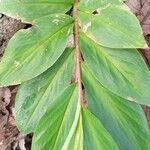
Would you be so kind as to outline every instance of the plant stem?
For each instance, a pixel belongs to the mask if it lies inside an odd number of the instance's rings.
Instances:
[[[78,100],[79,100],[81,105],[85,105],[85,103],[83,93],[81,78],[81,54],[78,43],[79,30],[79,26],[77,16],[77,6],[79,1],[78,0],[74,0],[73,9],[73,11],[72,15],[73,13],[74,24],[74,28],[73,32],[74,36],[74,42],[75,52],[76,50],[75,55],[75,62],[76,60],[75,67],[75,82],[77,83],[78,89]]]

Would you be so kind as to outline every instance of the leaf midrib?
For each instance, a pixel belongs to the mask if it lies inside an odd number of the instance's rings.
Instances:
[[[78,125],[78,124],[80,117],[82,117],[80,113],[81,107],[80,103],[79,102],[78,100],[77,105],[77,109],[76,109],[74,121],[73,120],[72,125],[70,129],[70,132],[69,132],[67,137],[66,138],[62,147],[62,150],[65,150],[66,147],[68,147],[68,145],[71,140],[71,139],[75,132]],[[54,146],[54,149],[58,140],[57,138]]]
[[[71,101],[69,101],[68,105],[66,107],[63,117],[61,122],[62,122],[59,128],[58,133],[56,137],[55,143],[53,147],[53,149],[54,149],[57,141],[60,134],[61,129],[64,122],[65,118],[68,108],[68,107],[71,102]],[[74,91],[70,97],[70,100],[72,99],[71,98],[73,95],[75,91],[74,89]]]
[[[68,107],[71,102],[72,101],[70,101],[76,90],[75,91],[76,87],[74,90],[68,99],[69,99],[69,101],[64,111],[63,116],[61,120],[61,123],[59,129],[57,133],[58,133],[55,139],[55,142],[56,142],[57,139],[60,132],[61,127],[65,119],[66,114],[68,109]],[[53,148],[54,150],[54,147],[56,143],[55,144],[54,142]]]

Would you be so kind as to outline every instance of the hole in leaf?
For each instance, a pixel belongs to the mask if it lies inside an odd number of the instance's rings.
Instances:
[[[98,15],[100,13],[99,10],[96,10],[91,13],[94,15]]]
[[[26,24],[24,28],[25,29],[31,28],[32,26],[32,24]]]

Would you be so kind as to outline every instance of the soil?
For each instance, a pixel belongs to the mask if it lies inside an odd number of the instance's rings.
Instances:
[[[25,136],[21,135],[16,127],[14,118],[13,113],[15,97],[17,90],[17,86],[12,86],[14,87],[10,87],[0,88],[0,150],[29,150],[31,145],[32,135],[29,135]],[[0,14],[0,60],[3,55],[4,51],[9,40],[19,29],[26,28],[29,26],[25,24],[24,24],[20,21],[14,19],[4,15]],[[139,20],[141,24],[145,38],[146,38],[149,46],[150,46],[150,3],[146,0],[128,0],[127,4],[134,13],[135,13]],[[143,49],[139,51],[142,55],[148,66],[149,68],[150,66],[150,49]],[[150,126],[150,108],[143,106],[147,119]]]

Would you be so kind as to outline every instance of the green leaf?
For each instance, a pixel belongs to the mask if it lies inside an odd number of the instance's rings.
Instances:
[[[111,147],[111,150],[119,150],[118,147],[115,142],[111,136],[103,126],[99,120],[86,109],[82,109],[83,126],[84,142],[84,150],[110,150]]]
[[[5,53],[0,64],[0,86],[16,85],[33,78],[37,76],[52,66],[61,55],[65,49],[67,40],[72,28],[72,18],[66,15],[62,15],[54,16],[56,15],[51,15],[49,16],[43,17],[35,21],[35,25],[30,29],[26,30],[22,30],[16,33],[11,40],[10,40]]]
[[[83,108],[82,113],[81,112],[81,107],[78,101],[76,100],[78,99],[77,94],[77,87],[76,89],[74,85],[72,85],[65,90],[50,106],[45,114],[40,121],[34,132],[33,142],[32,146],[32,150],[44,150],[42,149],[48,150],[46,149],[53,150],[64,149],[85,150],[98,148],[102,149],[109,150],[110,146],[112,147],[112,150],[118,150],[117,146],[110,135],[109,134],[104,128],[98,119],[97,119],[87,110]]]
[[[29,29],[19,31],[10,41],[0,64],[0,87],[3,86],[21,84],[18,93],[16,97],[15,112],[16,123],[19,130],[24,134],[33,133],[32,150],[130,150],[148,150],[150,145],[150,132],[143,111],[138,103],[143,104],[150,105],[150,87],[150,73],[144,62],[135,48],[141,48],[146,46],[140,25],[137,19],[124,4],[122,0],[0,0],[0,12],[10,16],[14,17],[32,25]],[[65,48],[70,46],[75,48]]]
[[[150,133],[145,116],[140,106],[137,104],[133,102],[126,101],[126,100],[112,93],[101,85],[94,76],[91,72],[89,68],[84,64],[82,64],[82,77],[85,89],[85,92],[88,105],[90,111],[96,116],[111,135],[117,144],[119,148],[119,150],[148,150],[150,138]]]
[[[98,11],[105,7],[109,6],[109,5],[113,6],[111,5],[120,5],[121,7],[122,3],[123,5],[122,0],[80,0],[80,2],[78,8],[79,10],[89,12],[87,13],[91,13],[95,11],[96,9]]]
[[[83,128],[82,121],[82,117],[81,112],[80,114],[77,126],[75,131],[70,140],[66,139],[67,142],[65,143],[67,143],[66,146],[62,147],[65,149],[67,149],[65,150],[72,148],[70,149],[77,150],[83,150],[83,139],[84,141],[83,136]]]
[[[87,36],[93,40],[98,44],[106,47],[115,48],[142,48],[145,46],[145,42],[143,37],[141,28],[137,19],[129,10],[119,6],[110,6],[103,8],[98,14],[94,14],[81,11],[79,11],[79,21],[82,29],[81,29]]]
[[[81,49],[84,58],[87,65],[91,70],[93,75],[97,80],[99,82],[106,88],[116,94],[126,99],[131,101],[135,101],[141,104],[143,104],[150,105],[150,75],[149,71],[144,62],[142,57],[140,55],[136,49],[114,49],[103,47],[99,45],[94,41],[90,38],[88,38],[85,34],[81,34],[79,40],[80,49]]]
[[[73,86],[68,87],[49,107],[47,112],[42,118],[36,129],[34,134],[32,146],[32,150],[56,150],[63,149],[63,147],[69,142],[66,140],[70,140],[70,136],[71,138],[73,134],[76,129],[80,113],[80,106],[78,102],[77,101],[77,89],[75,85],[71,85]]]
[[[50,14],[54,14],[63,13],[63,14],[69,10],[71,6],[72,2],[72,0],[0,0],[0,12],[3,13],[4,13],[14,18],[22,19],[23,21],[27,22],[31,22],[36,19]]]
[[[23,83],[20,87],[17,94],[16,99],[15,108],[16,122],[19,129],[23,134],[31,133],[41,118],[45,113],[50,104],[63,92],[66,87],[70,84],[72,75],[74,62],[72,61],[74,56],[74,51],[71,49],[66,49],[62,56],[59,59],[52,67],[45,72],[39,76],[35,78],[30,81]]]

